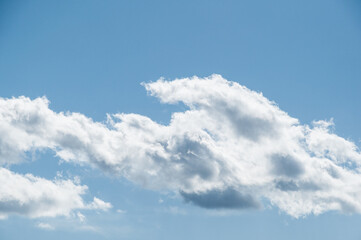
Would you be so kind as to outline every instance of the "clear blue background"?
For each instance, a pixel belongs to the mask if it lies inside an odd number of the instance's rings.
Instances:
[[[91,1],[11,1],[2,0],[0,4],[0,97],[7,97],[24,95],[30,97],[47,96],[53,110],[81,112],[97,121],[105,121],[105,113],[130,112],[146,115],[161,123],[167,123],[172,112],[176,110],[182,110],[182,106],[167,106],[148,96],[140,83],[155,80],[162,76],[168,79],[193,76],[207,76],[213,73],[218,73],[251,89],[263,92],[266,97],[276,102],[282,109],[306,124],[316,120],[334,118],[336,125],[336,133],[355,142],[360,146],[361,126],[361,2],[357,0],[286,0],[272,1],[264,0],[230,1]],[[348,216],[332,213],[295,220],[281,213],[277,209],[234,213],[224,215],[191,206],[172,196],[144,190],[122,179],[114,179],[94,170],[58,163],[50,152],[38,156],[38,160],[12,167],[15,172],[30,172],[42,177],[53,178],[60,169],[70,175],[82,175],[82,183],[88,185],[91,193],[113,204],[115,209],[107,214],[87,213],[87,224],[101,228],[103,233],[75,229],[67,218],[31,220],[20,217],[12,217],[0,223],[0,239],[224,239],[361,239],[360,215]],[[61,226],[54,231],[45,231],[34,227],[39,221]],[[123,215],[115,212],[118,208],[127,211]],[[180,210],[178,214],[168,210],[176,208]],[[165,202],[159,203],[160,197]]]

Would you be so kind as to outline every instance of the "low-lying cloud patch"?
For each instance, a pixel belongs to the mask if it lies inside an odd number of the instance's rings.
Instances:
[[[155,82],[142,84],[150,95],[158,98],[162,103],[171,104],[181,102],[188,107],[187,111],[173,113],[169,125],[162,125],[155,122],[148,117],[136,114],[110,114],[106,123],[97,122],[79,113],[57,113],[49,109],[49,101],[44,97],[32,100],[25,97],[6,99],[0,99],[0,164],[7,165],[21,162],[26,152],[38,149],[52,149],[58,157],[65,161],[81,164],[88,164],[118,176],[122,176],[148,189],[177,191],[187,201],[199,206],[209,208],[259,208],[261,199],[266,199],[272,204],[288,214],[297,217],[333,210],[348,213],[361,213],[361,175],[360,171],[361,155],[359,150],[353,142],[336,135],[332,131],[333,121],[316,121],[311,125],[301,124],[299,120],[290,116],[260,93],[252,91],[235,82],[227,81],[218,74],[205,78],[194,77],[167,81],[161,79]],[[74,206],[81,206],[78,200]]]
[[[18,215],[33,218],[46,217],[67,216],[75,210],[93,209],[100,210],[106,210],[112,207],[111,205],[97,198],[94,198],[93,202],[86,204],[81,196],[85,194],[88,186],[78,184],[71,180],[60,180],[62,179],[49,180],[42,178],[36,177],[30,174],[23,175],[14,173],[4,168],[0,168],[0,218],[6,218],[10,215]]]

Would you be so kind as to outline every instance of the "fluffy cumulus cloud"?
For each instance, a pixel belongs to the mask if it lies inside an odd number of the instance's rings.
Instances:
[[[14,214],[35,218],[40,217],[44,217],[67,216],[76,209],[95,209],[106,210],[112,206],[108,203],[106,203],[99,199],[95,198],[93,202],[87,204],[83,201],[82,196],[87,189],[87,186],[82,185],[78,185],[71,180],[65,180],[57,179],[53,181],[33,176],[32,174],[22,175],[14,173],[4,168],[0,168],[0,218],[5,218],[9,215]]]
[[[361,213],[361,175],[360,171],[361,155],[356,145],[352,142],[336,135],[332,131],[332,121],[317,121],[310,125],[303,125],[261,94],[250,90],[234,82],[227,81],[219,75],[213,75],[207,78],[194,77],[167,81],[161,79],[155,82],[143,84],[149,94],[160,99],[161,103],[171,104],[182,103],[189,107],[187,111],[173,113],[169,125],[161,125],[144,116],[136,114],[119,114],[109,115],[106,123],[95,122],[91,119],[79,113],[57,113],[49,109],[49,101],[45,98],[30,99],[25,97],[6,99],[0,99],[0,164],[7,165],[22,161],[27,152],[45,148],[53,150],[57,156],[63,160],[80,164],[87,164],[126,178],[148,189],[177,191],[186,201],[205,208],[261,208],[265,201],[296,217],[336,210],[346,213]],[[81,199],[71,202],[71,206],[82,207]],[[93,206],[105,206],[95,201]],[[78,187],[77,193],[81,192],[82,188]],[[0,198],[0,205],[5,201]]]

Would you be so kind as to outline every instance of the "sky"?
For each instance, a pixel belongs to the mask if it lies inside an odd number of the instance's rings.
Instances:
[[[361,4],[358,0],[254,1],[47,1],[5,1],[0,1],[0,239],[244,239],[361,239],[361,197],[361,112]]]

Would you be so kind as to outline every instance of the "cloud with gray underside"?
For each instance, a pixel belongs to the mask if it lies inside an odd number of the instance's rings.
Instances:
[[[315,121],[310,125],[302,124],[260,93],[251,90],[235,82],[228,81],[218,74],[204,78],[194,77],[166,81],[162,78],[154,82],[142,83],[149,95],[158,98],[162,104],[172,104],[183,103],[188,109],[182,112],[173,112],[169,125],[162,125],[145,116],[137,114],[108,114],[107,122],[96,122],[81,113],[55,112],[49,108],[49,101],[45,97],[33,99],[21,97],[0,100],[0,164],[4,166],[22,162],[27,152],[42,149],[51,149],[59,159],[82,166],[86,164],[117,176],[121,176],[148,189],[178,192],[185,201],[201,207],[212,209],[236,209],[261,208],[265,201],[295,218],[312,214],[316,215],[329,211],[338,211],[344,213],[361,213],[361,174],[360,170],[361,154],[356,144],[333,133],[333,121]]]

